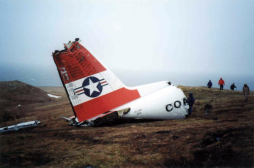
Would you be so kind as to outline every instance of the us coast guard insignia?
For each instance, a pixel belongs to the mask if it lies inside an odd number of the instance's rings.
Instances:
[[[82,87],[77,88],[73,90],[75,95],[79,95],[84,94],[89,97],[93,98],[97,97],[101,94],[103,90],[103,86],[104,86],[108,85],[104,79],[99,80],[99,79],[93,76],[89,76],[91,77],[87,77],[84,81],[83,80]]]

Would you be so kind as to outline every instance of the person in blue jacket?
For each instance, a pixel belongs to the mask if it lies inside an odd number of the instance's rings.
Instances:
[[[209,89],[210,88],[212,87],[212,83],[210,79],[207,85]]]
[[[187,98],[187,101],[189,105],[189,115],[193,114],[192,113],[193,106],[195,102],[195,99],[191,91],[189,94],[188,100]]]

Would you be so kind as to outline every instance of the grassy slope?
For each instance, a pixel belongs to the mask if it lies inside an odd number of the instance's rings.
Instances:
[[[186,97],[191,90],[196,98],[193,114],[190,118],[183,120],[151,121],[128,121],[116,122],[109,126],[99,127],[69,127],[67,123],[58,116],[72,116],[73,114],[71,107],[62,87],[42,87],[42,89],[49,93],[64,96],[54,102],[36,103],[27,105],[20,110],[24,115],[24,117],[13,121],[2,123],[1,127],[7,125],[35,119],[42,121],[41,125],[33,129],[23,130],[2,134],[0,136],[1,167],[18,166],[28,166],[32,167],[36,166],[83,167],[87,165],[98,167],[175,167],[216,166],[237,167],[242,166],[253,167],[253,161],[254,152],[253,139],[254,95],[252,92],[248,102],[243,102],[243,96],[241,92],[225,90],[221,91],[217,89],[209,89],[202,87],[186,87],[180,86],[186,95]],[[204,108],[206,101],[213,105],[212,113],[207,117],[204,113]]]

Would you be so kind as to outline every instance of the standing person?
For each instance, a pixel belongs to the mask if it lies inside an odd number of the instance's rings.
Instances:
[[[223,79],[221,77],[218,83],[219,86],[220,84],[220,90],[223,90],[223,85],[225,85],[225,83]]]
[[[207,85],[209,89],[210,88],[212,87],[212,83],[210,79]]]
[[[247,102],[248,100],[248,96],[250,92],[249,88],[247,84],[244,84],[243,91],[244,97],[245,95],[245,100],[243,101]]]
[[[233,89],[236,88],[235,84],[233,83],[230,87],[231,90],[235,90]]]
[[[193,106],[195,102],[195,97],[194,99],[193,95],[191,91],[189,94],[188,100],[187,98],[187,101],[189,105],[189,115],[193,114],[192,113]]]

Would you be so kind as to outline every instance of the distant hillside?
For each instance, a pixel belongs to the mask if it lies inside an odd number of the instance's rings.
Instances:
[[[27,102],[31,103],[40,102],[45,102],[50,101],[53,99],[49,97],[46,92],[40,89],[22,82],[16,80],[14,81],[0,81],[0,102],[10,102],[8,101],[15,102]]]
[[[27,112],[26,106],[23,105],[27,104],[26,105],[34,103],[44,103],[49,102],[54,100],[48,96],[46,92],[40,89],[22,82],[15,80],[17,81],[0,81],[0,123],[8,121],[16,120],[20,118],[24,115],[24,112]],[[22,106],[17,106],[20,104]]]

